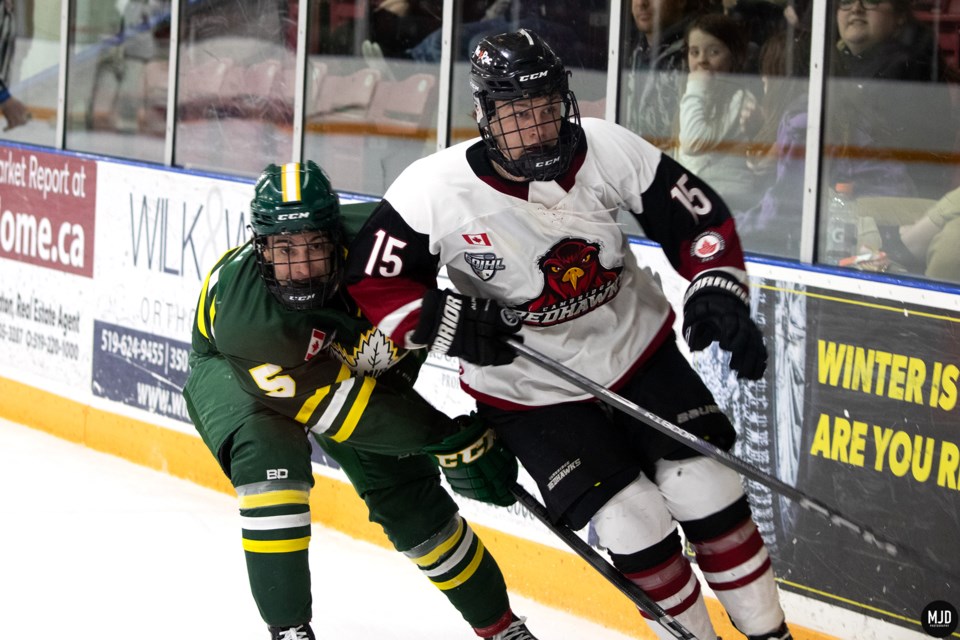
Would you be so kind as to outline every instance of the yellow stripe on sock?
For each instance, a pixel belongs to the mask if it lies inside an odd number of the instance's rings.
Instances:
[[[256,494],[240,496],[239,499],[241,509],[249,509],[287,504],[309,504],[309,492],[305,491],[291,490],[279,490]]]
[[[305,550],[309,547],[310,536],[306,537],[286,540],[258,540],[242,539],[243,548],[246,551],[257,553],[287,553]]]
[[[476,552],[473,558],[469,564],[460,574],[449,580],[442,582],[435,582],[436,587],[443,591],[455,588],[463,584],[471,578],[477,570],[482,560],[485,550],[481,540],[477,538],[478,544]]]
[[[463,519],[459,517],[458,527],[455,533],[440,545],[427,554],[413,560],[419,567],[429,566],[436,563],[439,558],[445,554],[459,542],[463,536],[465,524]]]

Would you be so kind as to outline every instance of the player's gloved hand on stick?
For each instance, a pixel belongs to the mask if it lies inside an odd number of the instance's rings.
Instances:
[[[716,340],[721,348],[731,353],[730,367],[738,373],[738,378],[754,380],[761,378],[766,368],[767,352],[761,331],[750,317],[748,290],[733,277],[721,272],[708,272],[692,281],[684,297],[684,308],[683,335],[691,350],[702,350]]]
[[[501,506],[509,506],[516,501],[510,490],[518,476],[518,460],[503,447],[492,429],[485,426],[475,414],[456,418],[460,430],[437,444],[424,448],[425,452],[435,456],[445,477],[455,492],[466,497]]]
[[[504,340],[517,333],[521,327],[520,319],[510,310],[492,300],[459,295],[449,290],[428,290],[424,297],[419,322],[410,339],[416,344],[429,345],[434,352],[461,358],[479,366],[508,364],[516,358],[516,353]]]

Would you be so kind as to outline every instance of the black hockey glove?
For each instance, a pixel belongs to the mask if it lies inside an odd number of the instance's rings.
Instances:
[[[719,347],[731,353],[730,367],[736,371],[740,379],[758,380],[762,377],[766,367],[767,352],[761,331],[750,317],[748,290],[731,276],[723,273],[712,272],[693,280],[685,295],[684,308],[683,335],[692,351],[703,350],[713,342],[719,342]]]
[[[521,329],[520,320],[512,311],[489,299],[463,296],[450,291],[428,290],[424,297],[419,322],[410,340],[416,344],[429,345],[433,351],[462,359],[480,366],[510,364],[518,354],[503,341],[515,334]]]
[[[456,419],[460,430],[444,439],[441,443],[425,448],[424,451],[435,456],[445,477],[454,491],[463,496],[500,506],[508,506],[516,502],[509,488],[516,482],[518,471],[518,460],[497,440],[493,430],[486,427],[475,415],[461,416]]]

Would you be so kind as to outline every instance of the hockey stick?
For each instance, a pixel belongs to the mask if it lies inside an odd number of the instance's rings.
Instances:
[[[684,640],[697,640],[697,638],[678,621],[668,614],[637,585],[628,579],[571,530],[566,526],[552,524],[545,507],[519,484],[514,484],[511,491],[521,504],[583,559],[619,590],[639,608],[675,637]]]
[[[636,404],[515,339],[506,339],[507,343],[523,357],[596,397],[603,402],[678,441],[703,455],[714,459],[744,476],[766,486],[825,519],[834,525],[841,526],[891,557],[912,562],[917,566],[960,581],[960,574],[955,570],[945,568],[912,549],[879,534],[870,528],[851,520],[839,512],[775,477],[662,418],[640,407]]]

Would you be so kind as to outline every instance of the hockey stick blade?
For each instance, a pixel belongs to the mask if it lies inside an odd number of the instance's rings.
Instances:
[[[960,581],[960,574],[956,569],[946,568],[909,547],[892,540],[845,516],[841,513],[753,465],[727,452],[662,418],[644,409],[623,397],[517,340],[505,340],[518,354],[597,398],[601,401],[676,440],[696,451],[785,496],[803,508],[820,516],[834,525],[845,528],[865,542],[893,558],[903,561],[908,561],[939,575]]]
[[[637,585],[628,579],[571,530],[566,526],[552,524],[545,507],[519,484],[514,484],[511,491],[521,504],[525,507],[542,523],[569,546],[574,551],[620,591],[640,609],[676,638],[683,640],[697,640],[697,638],[678,621],[668,614]]]

